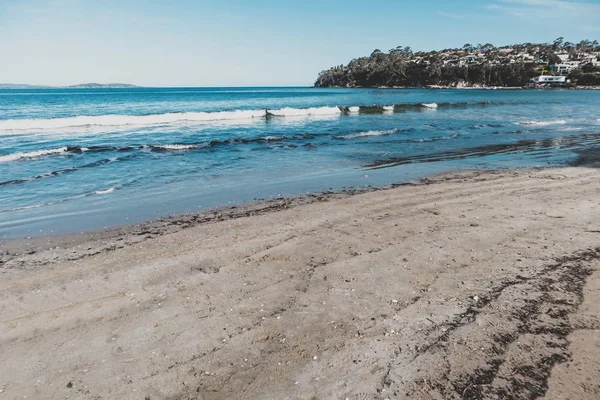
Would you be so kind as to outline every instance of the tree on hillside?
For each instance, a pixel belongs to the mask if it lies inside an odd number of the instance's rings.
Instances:
[[[558,37],[560,38],[555,39],[553,43],[553,50],[557,51],[558,50],[561,48],[564,41],[564,38],[562,37]]]
[[[494,45],[490,43],[486,43],[485,45],[481,46],[481,51],[484,52],[488,52],[494,50],[496,50],[495,49]]]

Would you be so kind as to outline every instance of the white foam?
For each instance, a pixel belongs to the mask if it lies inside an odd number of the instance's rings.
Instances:
[[[37,158],[49,155],[62,153],[67,152],[67,147],[63,147],[61,148],[45,150],[41,150],[28,152],[19,152],[11,154],[0,156],[0,162],[6,162],[15,161],[20,159],[24,159]]]
[[[395,129],[391,129],[389,130],[374,130],[362,132],[360,132],[343,136],[340,136],[340,138],[347,139],[351,139],[364,137],[383,136],[389,135],[397,132],[397,130]]]
[[[429,108],[434,109],[438,108],[438,104],[436,103],[422,103],[422,106],[426,108]]]
[[[76,117],[40,119],[18,119],[0,120],[0,133],[11,133],[23,131],[34,132],[50,130],[76,130],[104,127],[115,128],[120,127],[168,125],[185,124],[194,124],[213,121],[238,121],[264,118],[267,114],[267,110],[244,110],[209,112],[190,112],[157,114],[137,116],[129,115],[76,116]],[[338,107],[316,107],[303,109],[286,107],[278,110],[268,110],[271,115],[286,117],[336,115],[342,113]]]
[[[557,125],[561,125],[566,124],[566,120],[551,120],[549,121],[526,121],[517,123],[520,125],[529,126],[540,126]]]
[[[101,195],[110,193],[114,191],[115,189],[115,187],[110,188],[105,190],[97,191],[96,190],[95,194]]]
[[[351,113],[359,113],[360,109],[360,107],[358,106],[352,106],[348,108]]]
[[[339,115],[341,112],[338,107],[316,107],[303,109],[286,107],[281,109],[275,110],[268,110],[272,115],[285,117],[288,116],[294,117],[301,116],[309,116],[332,115]]]
[[[390,106],[383,106],[384,111],[387,112],[393,112],[394,110],[394,106],[392,105]]]
[[[198,147],[196,146],[198,145],[193,145],[173,144],[167,144],[165,145],[155,145],[152,147],[161,148],[167,150],[176,150],[174,151],[190,150]]]
[[[82,116],[63,118],[39,119],[22,119],[0,120],[0,130],[36,130],[55,129],[75,127],[106,126],[156,125],[183,122],[198,122],[257,118],[265,116],[265,110],[235,110],[237,111],[171,113],[147,115],[142,116],[122,115]]]

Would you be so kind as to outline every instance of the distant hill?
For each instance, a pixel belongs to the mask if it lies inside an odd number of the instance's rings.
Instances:
[[[52,88],[49,86],[36,85],[20,84],[16,84],[0,83],[0,89],[35,89]]]
[[[104,88],[135,88],[140,87],[135,85],[119,83],[109,83],[105,84],[97,83],[87,83],[68,86],[54,86],[38,85],[20,84],[16,84],[0,83],[0,89],[50,89],[54,88],[67,89],[81,89]]]
[[[130,84],[118,83],[109,83],[105,84],[97,83],[83,83],[85,84],[80,84],[68,86],[64,87],[67,88],[133,88],[140,87],[135,85]]]

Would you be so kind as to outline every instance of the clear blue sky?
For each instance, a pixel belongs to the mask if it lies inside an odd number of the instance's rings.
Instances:
[[[376,48],[386,51],[398,45],[410,45],[417,51],[461,46],[465,43],[491,43],[499,45],[521,42],[549,42],[560,36],[571,41],[600,39],[600,0],[451,0],[318,0],[82,0],[0,0],[0,82],[59,85],[87,82],[121,82],[152,86],[206,86],[311,85],[320,70],[369,53]]]

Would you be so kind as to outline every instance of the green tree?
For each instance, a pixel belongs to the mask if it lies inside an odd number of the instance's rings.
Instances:
[[[560,38],[555,39],[553,43],[553,48],[556,52],[558,50],[562,47],[564,40],[564,38],[562,37],[558,37]]]

